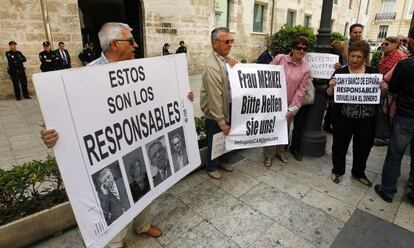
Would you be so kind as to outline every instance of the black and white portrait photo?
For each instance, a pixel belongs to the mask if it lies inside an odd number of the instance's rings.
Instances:
[[[185,142],[184,135],[183,127],[180,127],[168,133],[169,143],[170,141],[170,147],[172,158],[174,169],[175,173],[176,172],[181,169],[188,164],[188,156]]]
[[[148,178],[148,174],[145,166],[145,162],[143,156],[142,148],[140,147],[127,154],[123,157],[123,161],[128,179],[129,185],[133,200],[135,203],[150,190],[150,184]]]
[[[155,187],[162,182],[170,176],[171,176],[171,172],[170,165],[166,148],[164,136],[161,137],[151,142],[146,145],[147,155],[150,160],[150,164],[152,179]]]
[[[104,216],[108,226],[112,223],[131,207],[128,198],[125,186],[120,169],[119,162],[115,161],[106,167],[92,175],[95,187],[98,194]]]

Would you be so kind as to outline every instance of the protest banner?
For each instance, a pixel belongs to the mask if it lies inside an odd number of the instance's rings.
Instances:
[[[335,70],[334,65],[339,62],[339,56],[337,55],[325,53],[307,53],[306,58],[307,63],[310,69],[311,73],[310,77],[312,78],[319,79],[330,79],[332,76]]]
[[[35,74],[33,79],[42,113],[47,127],[57,129],[60,138],[54,148],[55,154],[75,216],[86,246],[96,248],[102,248],[131,221],[140,212],[158,196],[186,175],[199,166],[200,162],[192,105],[186,96],[190,89],[185,54],[127,61],[54,72]]]
[[[336,74],[336,84],[334,88],[334,102],[337,103],[362,104],[380,104],[380,96],[381,92],[379,86],[382,80],[383,76],[382,74]]]
[[[232,105],[231,129],[229,135],[226,136],[226,149],[229,150],[256,147],[283,144],[288,144],[287,123],[286,116],[287,110],[287,96],[285,76],[283,66],[277,65],[249,64],[237,64],[232,68],[228,67],[229,77],[231,87]]]

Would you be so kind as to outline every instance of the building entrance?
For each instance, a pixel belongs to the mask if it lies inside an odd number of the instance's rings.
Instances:
[[[136,59],[144,57],[143,26],[142,2],[138,0],[78,0],[82,37],[83,43],[88,41],[93,42],[96,48],[100,48],[98,36],[99,30],[104,23],[109,22],[121,22],[126,23],[133,29],[132,32],[134,38],[138,46],[135,52]]]

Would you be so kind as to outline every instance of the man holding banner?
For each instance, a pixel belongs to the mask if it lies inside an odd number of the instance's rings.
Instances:
[[[230,156],[228,153],[222,155],[218,158],[212,160],[211,155],[212,151],[213,135],[222,131],[226,136],[230,130],[230,103],[231,95],[226,64],[234,65],[236,60],[229,56],[234,41],[228,28],[221,27],[214,29],[211,33],[211,39],[213,51],[208,58],[205,66],[202,78],[202,84],[200,96],[200,106],[206,118],[206,126],[208,143],[207,154],[207,161],[206,168],[208,175],[214,179],[219,179],[222,177],[221,172],[217,170],[219,166],[225,171],[231,172],[234,168],[228,163]]]
[[[90,63],[89,65],[109,64],[108,63],[127,60],[131,60],[135,58],[134,50],[138,47],[131,33],[131,29],[127,24],[110,22],[103,25],[98,35],[103,52],[100,58]],[[134,220],[134,228],[136,233],[145,233],[153,237],[158,237],[162,235],[160,228],[150,223],[151,217],[150,207],[146,207]],[[43,129],[41,132],[41,137],[45,144],[50,148],[55,145],[58,139],[58,133],[53,129]],[[125,228],[106,246],[110,248],[115,248],[124,247],[124,239],[127,233],[127,228]],[[192,93],[188,95],[192,97]]]

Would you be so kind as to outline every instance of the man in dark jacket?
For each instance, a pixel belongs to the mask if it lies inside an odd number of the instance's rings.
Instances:
[[[414,80],[412,76],[414,72],[414,56],[408,58],[400,61],[395,67],[392,78],[389,84],[389,93],[397,94],[396,103],[396,113],[393,119],[393,122],[390,141],[383,167],[382,176],[382,185],[376,185],[375,188],[376,193],[386,202],[392,202],[394,196],[397,191],[397,181],[400,175],[401,167],[401,161],[407,147],[411,142],[414,136]],[[414,27],[410,28],[408,46],[411,53],[413,52],[414,42]],[[414,191],[412,186],[411,192],[407,193],[407,197],[414,205]],[[411,178],[411,186],[414,181],[414,178]]]
[[[9,46],[10,50],[6,52],[6,56],[8,63],[8,72],[10,76],[13,83],[14,93],[17,101],[21,100],[20,84],[21,86],[24,98],[30,99],[27,87],[27,79],[23,62],[27,62],[25,56],[16,48],[17,44],[15,41],[10,41]]]
[[[44,43],[43,41],[43,51],[39,53],[39,59],[41,62],[40,68],[42,72],[45,72],[57,70],[60,68],[61,60],[59,56],[58,56],[56,52],[51,50],[51,45],[49,41],[45,41]]]
[[[64,42],[60,42],[58,43],[59,47],[55,52],[59,57],[60,59],[60,64],[59,69],[64,69],[71,68],[71,58],[69,53],[67,49],[65,49],[65,45]]]

